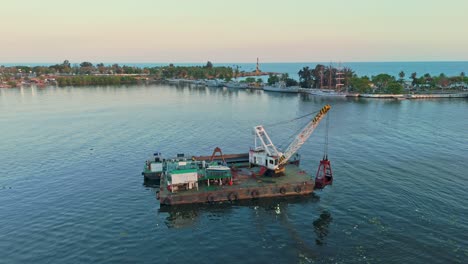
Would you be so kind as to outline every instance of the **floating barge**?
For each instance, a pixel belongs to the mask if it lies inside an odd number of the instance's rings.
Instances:
[[[211,156],[187,156],[179,153],[175,158],[163,159],[160,153],[155,153],[153,157],[145,163],[145,171],[141,174],[150,179],[159,179],[160,190],[157,195],[161,205],[172,205],[221,202],[225,201],[234,202],[240,200],[309,195],[313,193],[315,189],[321,189],[328,185],[332,184],[333,178],[330,163],[325,155],[314,178],[299,167],[300,161],[300,155],[296,152],[310,136],[322,118],[331,107],[327,104],[317,114],[302,130],[284,152],[277,150],[262,125],[254,127],[255,139],[255,145],[248,153],[223,155],[221,148],[215,148]]]
[[[243,163],[235,162],[231,163],[229,169],[218,173],[217,175],[207,175],[207,168],[202,167],[203,163],[208,164],[205,161],[181,159],[182,158],[167,161],[167,168],[173,167],[178,169],[173,170],[169,173],[164,173],[160,180],[160,186],[159,197],[161,205],[171,205],[195,203],[211,203],[225,201],[233,202],[239,200],[271,197],[301,195],[306,195],[310,194],[314,191],[315,183],[314,178],[303,170],[299,168],[299,154],[293,161],[285,166],[284,174],[280,176],[266,176],[266,170],[261,167],[249,167],[249,163]],[[186,182],[192,182],[182,187],[173,187],[175,175],[178,178],[184,178]]]

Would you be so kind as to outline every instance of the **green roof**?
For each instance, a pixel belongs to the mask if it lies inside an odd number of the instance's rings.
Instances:
[[[192,173],[197,173],[197,169],[182,169],[178,170],[173,170],[169,173],[172,174],[177,174]]]
[[[219,179],[228,178],[232,177],[231,171],[214,171],[206,170],[204,177],[204,179]]]

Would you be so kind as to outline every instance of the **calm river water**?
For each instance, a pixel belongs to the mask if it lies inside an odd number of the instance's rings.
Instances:
[[[335,99],[244,90],[236,91],[213,88],[171,87],[162,86],[0,89],[0,263],[310,263],[352,263],[356,262],[383,263],[465,263],[468,258],[468,99],[403,101],[387,100]],[[332,105],[329,122],[329,153],[335,177],[334,185],[309,198],[277,199],[232,205],[190,206],[161,211],[155,196],[156,189],[144,183],[141,173],[145,160],[152,152],[159,151],[170,156],[182,151],[191,154],[208,154],[218,145],[226,153],[246,152],[253,142],[252,127],[263,123],[275,143],[285,146],[305,121],[272,126],[268,125],[316,111],[327,103]],[[313,175],[323,154],[325,123],[322,123],[301,150],[303,168]]]

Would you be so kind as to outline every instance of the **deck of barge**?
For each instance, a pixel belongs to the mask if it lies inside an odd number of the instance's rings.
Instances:
[[[198,189],[184,190],[174,192],[168,191],[166,179],[162,176],[159,197],[161,205],[171,205],[200,203],[243,200],[270,197],[292,196],[312,194],[314,187],[314,181],[313,177],[294,164],[288,164],[285,169],[284,175],[277,177],[257,176],[260,169],[259,167],[252,168],[242,167],[238,163],[238,168],[232,170],[233,178],[233,185],[212,185],[208,186],[201,182]]]
[[[221,161],[224,157],[224,159],[228,164],[235,163],[244,162],[248,162],[249,158],[249,153],[243,153],[239,154],[226,154],[222,156],[193,156],[193,159],[199,161],[207,161],[212,159],[214,161]]]

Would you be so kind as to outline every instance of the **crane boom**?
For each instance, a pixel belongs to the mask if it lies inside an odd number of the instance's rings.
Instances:
[[[278,166],[285,165],[288,161],[300,148],[311,135],[322,119],[327,113],[330,110],[331,106],[327,104],[317,114],[304,128],[295,138],[293,142],[292,142],[284,152],[282,156],[280,157]]]

